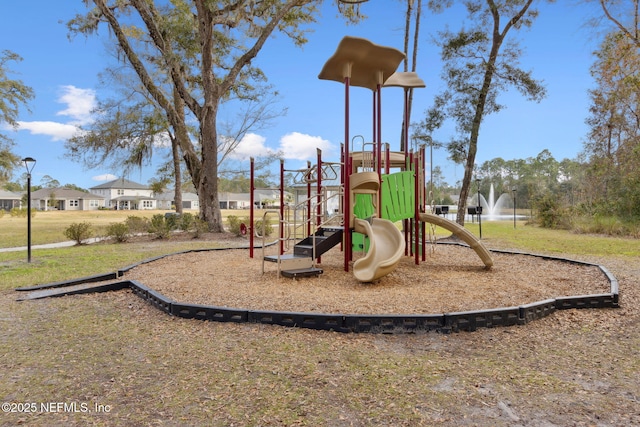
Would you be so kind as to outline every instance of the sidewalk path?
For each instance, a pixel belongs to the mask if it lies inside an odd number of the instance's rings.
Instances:
[[[48,244],[34,245],[31,246],[32,250],[35,249],[50,249],[55,248],[68,247],[76,245],[76,241],[66,241],[62,242],[58,242]],[[0,248],[0,252],[6,252],[27,251],[28,247],[26,246],[21,246],[19,247]],[[95,243],[103,239],[100,238],[92,238],[83,241],[83,244]]]

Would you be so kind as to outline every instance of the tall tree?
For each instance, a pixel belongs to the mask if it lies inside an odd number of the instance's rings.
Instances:
[[[596,0],[600,4],[604,17],[615,26],[615,31],[620,33],[626,37],[632,43],[640,49],[640,0]]]
[[[21,80],[17,80],[9,78],[9,74],[13,71],[8,67],[8,62],[18,62],[23,60],[20,56],[8,50],[4,50],[0,55],[0,124],[7,124],[12,127],[16,127],[19,112],[21,107],[27,107],[29,101],[33,100],[34,94],[32,89],[24,84]],[[14,144],[13,140],[6,135],[0,132],[0,185],[4,184],[11,178],[12,174],[20,159],[12,150]]]
[[[503,107],[497,100],[499,93],[509,87],[514,87],[528,99],[539,101],[544,97],[545,91],[542,85],[531,77],[531,72],[520,69],[518,61],[521,52],[516,43],[507,41],[509,31],[531,26],[538,13],[536,9],[531,7],[534,0],[513,0],[507,1],[485,0],[470,0],[464,2],[472,27],[462,28],[458,32],[444,31],[439,34],[441,54],[444,63],[443,78],[448,86],[444,92],[437,96],[434,104],[442,107],[447,117],[453,119],[457,126],[458,136],[447,145],[453,160],[464,164],[464,175],[458,204],[457,223],[464,224],[467,199],[470,194],[481,124],[486,115],[500,111]],[[450,0],[433,0],[430,4],[431,10],[438,11],[453,4]]]
[[[589,128],[583,151],[589,158],[589,176],[591,180],[591,191],[595,193],[593,202],[622,216],[640,216],[640,181],[637,177],[637,171],[640,166],[640,51],[633,41],[622,32],[616,31],[606,36],[599,50],[595,52],[596,60],[590,71],[597,86],[589,92],[591,100],[590,114],[586,121]]]
[[[88,33],[96,32],[100,23],[106,23],[117,41],[123,55],[133,68],[145,89],[165,113],[170,124],[175,130],[186,164],[199,197],[201,218],[209,223],[210,230],[218,232],[223,231],[218,195],[218,113],[221,103],[234,94],[240,98],[252,97],[253,83],[265,76],[250,64],[275,30],[290,36],[297,45],[305,43],[303,25],[314,20],[316,0],[269,0],[265,1],[241,0],[237,1],[175,0],[169,3],[149,0],[84,0],[96,6],[87,16],[78,17],[69,24],[73,31]],[[178,95],[197,122],[199,135],[199,151],[188,135],[185,120],[177,109],[173,99],[166,96],[155,79],[153,71],[159,69],[168,76]],[[155,53],[151,61],[139,54],[152,48]]]

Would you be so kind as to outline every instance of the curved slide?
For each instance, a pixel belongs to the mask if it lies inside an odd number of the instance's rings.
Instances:
[[[392,272],[396,267],[404,253],[405,248],[405,244],[403,236],[400,230],[389,220],[377,218],[373,218],[371,224],[369,221],[355,218],[354,228],[356,232],[365,234],[370,238],[369,249],[365,257],[357,260],[353,266],[353,272],[356,279],[362,282],[372,282]]]
[[[420,221],[434,224],[450,231],[460,238],[472,248],[479,256],[487,268],[491,268],[493,265],[493,260],[490,253],[482,243],[478,239],[478,238],[466,229],[458,224],[434,214],[426,213],[420,213],[419,215]]]

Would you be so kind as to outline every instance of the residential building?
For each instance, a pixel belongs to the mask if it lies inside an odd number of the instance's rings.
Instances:
[[[22,194],[20,193],[8,191],[0,189],[0,210],[4,210],[9,211],[14,208],[20,208],[21,206]]]
[[[91,192],[104,197],[105,203],[105,207],[118,210],[142,210],[157,209],[157,201],[151,189],[147,186],[122,178],[121,178],[90,188]]]
[[[155,196],[157,203],[157,208],[160,209],[175,210],[175,200],[174,202],[175,195],[175,191],[167,191]],[[191,209],[195,210],[199,209],[199,199],[196,193],[184,192],[182,194],[182,209]]]
[[[45,211],[50,210],[96,210],[105,207],[105,198],[99,195],[62,187],[56,188],[44,188],[31,192],[32,209]]]

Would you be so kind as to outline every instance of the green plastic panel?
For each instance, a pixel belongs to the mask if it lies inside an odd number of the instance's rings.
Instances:
[[[414,179],[414,175],[413,171],[406,171],[382,176],[382,182],[381,189],[382,193],[381,212],[382,218],[388,219],[394,222],[400,220],[414,217],[415,213],[414,200],[415,200]]]

